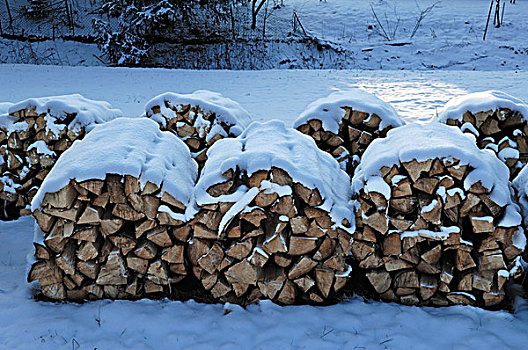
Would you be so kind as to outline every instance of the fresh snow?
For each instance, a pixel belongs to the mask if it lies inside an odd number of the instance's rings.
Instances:
[[[515,179],[513,179],[512,184],[516,192],[521,209],[524,220],[525,225],[528,225],[528,166],[524,166]]]
[[[103,101],[97,101],[86,98],[79,94],[52,96],[37,98],[30,98],[14,104],[8,108],[8,112],[11,113],[24,109],[30,110],[34,108],[38,114],[46,113],[47,128],[60,128],[60,125],[56,125],[55,121],[62,121],[70,115],[76,114],[68,126],[69,129],[78,130],[84,127],[87,132],[91,131],[97,124],[101,124],[116,118],[122,116],[122,112],[117,109],[113,109],[110,103]]]
[[[401,232],[400,238],[402,239],[410,237],[421,237],[436,240],[447,240],[451,234],[455,234],[460,233],[460,228],[456,226],[443,227],[443,225],[438,232],[433,231],[424,229],[414,230]],[[399,232],[398,230],[393,232]]]
[[[0,102],[0,115],[7,114],[9,109],[13,104],[9,102]]]
[[[106,174],[132,175],[139,179],[142,185],[151,182],[161,187],[162,193],[166,192],[184,204],[189,203],[198,172],[196,162],[192,159],[189,151],[185,144],[170,132],[162,132],[157,123],[147,118],[118,118],[103,125],[99,125],[82,140],[76,142],[67,150],[63,153],[42,184],[32,203],[32,210],[38,209],[45,194],[51,192],[55,192],[66,186],[71,179],[82,181],[92,179],[105,179]]]
[[[391,130],[385,138],[374,140],[369,146],[363,156],[362,161],[356,170],[352,183],[353,193],[358,194],[363,187],[367,191],[387,193],[386,184],[381,175],[381,167],[385,166],[389,167],[413,160],[422,161],[439,157],[460,160],[459,165],[469,165],[474,169],[466,176],[464,186],[467,191],[473,184],[480,181],[483,186],[491,191],[489,197],[499,205],[506,207],[505,214],[499,225],[508,227],[520,225],[521,217],[518,206],[512,201],[512,194],[508,180],[508,168],[491,152],[487,150],[481,150],[476,147],[474,135],[464,134],[458,128],[438,123],[431,123],[425,125],[411,124]]]
[[[38,66],[20,65],[0,65],[0,74],[3,83],[0,87],[0,95],[4,101],[18,101],[36,96],[78,93],[95,100],[109,100],[115,108],[121,109],[125,116],[137,116],[144,113],[144,106],[152,97],[174,89],[175,81],[186,82],[178,87],[178,93],[190,93],[199,89],[210,88],[236,101],[250,110],[253,120],[264,121],[275,118],[280,119],[291,125],[308,104],[335,91],[346,91],[352,88],[360,88],[391,104],[407,123],[428,123],[450,99],[471,92],[497,88],[528,102],[528,89],[518,82],[528,81],[528,72],[501,71],[497,72],[449,71],[365,71],[354,70],[334,71],[325,70],[285,71],[276,70],[240,72],[236,71],[173,70],[164,69]]]
[[[351,90],[335,92],[326,97],[317,100],[308,105],[305,111],[303,111],[294,123],[295,128],[313,119],[318,119],[322,121],[324,129],[337,134],[342,120],[346,112],[342,107],[349,107],[355,110],[371,114],[376,114],[382,119],[378,130],[382,130],[389,126],[396,127],[400,126],[404,124],[394,108],[374,95],[359,89],[351,89]]]
[[[289,174],[294,182],[298,182],[311,189],[318,189],[324,201],[320,207],[328,212],[335,223],[339,226],[344,218],[353,223],[352,211],[349,203],[351,198],[348,174],[341,170],[336,160],[327,153],[318,149],[313,139],[285,125],[282,121],[274,120],[264,123],[253,122],[238,138],[228,138],[217,141],[207,152],[208,160],[203,169],[195,190],[196,204],[201,205],[216,203],[220,201],[237,202],[226,214],[220,223],[219,234],[233,215],[235,215],[251,202],[261,189],[255,188],[247,189],[241,186],[234,194],[214,197],[207,193],[207,188],[227,180],[221,175],[230,169],[238,169],[250,176],[258,170],[269,170],[273,167],[281,168]],[[262,189],[268,191],[269,185],[264,183]],[[345,230],[353,230],[353,227]]]
[[[221,122],[233,127],[230,130],[236,137],[250,124],[251,118],[248,112],[238,103],[228,98],[223,96],[219,93],[206,90],[198,90],[190,94],[181,94],[168,92],[155,97],[148,102],[145,107],[146,115],[158,122],[166,126],[166,120],[176,117],[176,112],[166,106],[172,106],[183,105],[200,106],[203,112],[210,113],[215,113],[216,117],[214,124],[207,136],[208,140],[218,133],[223,133],[226,137],[225,132],[219,125]],[[203,119],[201,115],[195,116],[195,127],[201,126],[206,127],[209,122]],[[156,106],[160,107],[161,113],[152,115],[152,108]]]
[[[27,150],[29,151],[33,149],[36,149],[37,154],[42,155],[56,156],[55,152],[50,150],[47,144],[42,140],[38,140],[29,146]]]
[[[523,101],[516,97],[512,96],[505,92],[494,90],[489,90],[487,91],[477,92],[457,97],[447,102],[444,108],[439,113],[437,119],[438,121],[445,122],[449,119],[458,120],[462,120],[464,113],[468,111],[474,114],[478,112],[482,112],[492,110],[496,110],[500,108],[506,108],[514,111],[518,111],[524,118],[528,118],[528,105]],[[479,135],[476,131],[475,135]]]

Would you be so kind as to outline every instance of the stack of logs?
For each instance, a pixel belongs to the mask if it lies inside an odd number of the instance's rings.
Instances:
[[[493,110],[482,111],[475,113],[466,110],[461,117],[450,118],[443,121],[448,125],[460,127],[465,132],[473,133],[477,139],[477,146],[482,149],[492,149],[497,155],[507,166],[510,170],[510,180],[514,179],[524,165],[528,164],[528,125],[524,116],[517,111],[505,108],[500,108]]]
[[[129,299],[157,296],[168,296],[172,285],[182,280],[187,274],[185,258],[185,244],[190,235],[191,228],[175,214],[184,212],[186,207],[167,192],[161,193],[158,186],[148,181],[143,188],[136,177],[108,174],[105,180],[90,180],[79,182],[74,180],[57,192],[45,194],[40,208],[32,212],[43,234],[43,242],[34,243],[36,261],[32,266],[28,276],[28,282],[39,280],[43,296],[55,300],[73,300],[110,298]]]
[[[63,152],[69,148],[75,140],[81,139],[85,136],[87,127],[73,122],[77,118],[77,113],[68,113],[78,108],[66,106],[60,113],[48,110],[42,113],[37,113],[37,109],[31,102],[27,103],[21,102],[26,107],[1,116],[0,126],[0,220],[14,220],[21,216],[32,214],[29,206],[35,194],[52,167]],[[69,99],[76,104],[85,104],[83,112],[90,113],[90,107],[98,108],[96,113],[100,113],[104,109],[105,116],[99,114],[98,118],[109,118],[120,114],[120,110],[108,109],[107,104],[86,99],[79,95],[44,98],[46,102],[55,102],[63,104]]]
[[[328,212],[318,207],[324,202],[317,188],[311,190],[298,182],[294,182],[287,171],[273,166],[270,170],[260,170],[248,176],[238,169],[231,169],[223,174],[225,181],[207,188],[208,195],[218,199],[217,203],[202,205],[193,222],[192,242],[189,246],[189,260],[195,275],[216,300],[246,304],[262,298],[270,299],[281,304],[306,303],[320,304],[338,300],[351,271],[350,266],[345,261],[346,254],[350,251],[351,235],[333,222]],[[245,196],[243,207],[236,203],[222,202],[220,197],[236,192],[242,185],[250,189]],[[277,187],[282,189],[278,191],[271,190]],[[346,226],[350,227],[350,223],[344,222]]]
[[[63,128],[58,135],[46,129],[46,113],[38,115],[34,109],[28,110],[24,109],[11,114],[11,117],[16,118],[15,125],[19,124],[23,126],[15,131],[7,130],[0,130],[0,150],[3,161],[0,167],[0,172],[6,179],[0,183],[0,197],[0,218],[5,219],[15,219],[21,216],[30,214],[30,210],[27,208],[42,182],[61,153],[71,146],[72,142],[84,136],[84,130],[77,132]],[[9,191],[4,182],[14,183]],[[64,120],[61,124],[67,125],[70,121]]]
[[[388,131],[395,126],[389,125],[382,129],[380,127],[383,118],[375,114],[371,114],[348,107],[344,106],[345,114],[339,124],[338,134],[328,131],[323,128],[324,124],[321,120],[316,118],[309,120],[305,123],[297,126],[297,130],[312,137],[320,149],[331,154],[341,165],[351,177],[352,176],[364,152],[368,146],[374,139],[386,136]]]
[[[202,169],[207,157],[207,150],[217,141],[225,137],[236,137],[247,124],[242,120],[237,121],[240,125],[225,121],[229,118],[220,117],[216,112],[204,109],[198,104],[176,104],[171,101],[170,96],[166,98],[162,95],[152,100],[165,104],[162,106],[150,102],[147,106],[146,116],[155,119],[163,131],[170,131],[183,140],[191,152],[200,169]],[[222,97],[221,98],[239,106],[237,103]],[[246,113],[241,107],[239,113],[243,114]],[[170,113],[164,113],[166,109],[170,110]],[[231,119],[236,119],[233,115]]]
[[[360,190],[356,215],[357,225],[352,251],[359,267],[382,299],[414,305],[434,305],[465,304],[487,306],[499,304],[504,299],[504,283],[509,277],[508,270],[522,251],[513,244],[514,236],[520,234],[521,227],[501,227],[500,223],[506,209],[493,201],[489,196],[489,191],[477,181],[466,191],[464,184],[471,167],[456,159],[436,158],[421,162],[414,160],[397,165],[381,167],[381,175],[391,190],[390,201],[380,193]]]

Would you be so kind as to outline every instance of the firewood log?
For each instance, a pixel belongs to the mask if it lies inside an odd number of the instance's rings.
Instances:
[[[44,245],[38,245],[35,254],[37,261],[31,269],[29,281],[38,280],[46,297],[56,300],[66,299],[71,300],[102,298],[116,298],[137,299],[153,295],[148,290],[170,297],[170,289],[186,276],[188,264],[185,255],[187,236],[174,233],[189,227],[186,223],[176,226],[161,225],[157,219],[151,220],[145,215],[151,208],[145,208],[133,215],[122,215],[122,211],[114,209],[124,205],[132,205],[130,196],[126,197],[123,189],[113,195],[124,196],[126,203],[110,203],[104,208],[95,211],[92,204],[99,196],[93,192],[88,192],[87,204],[76,209],[73,204],[81,194],[75,193],[73,202],[65,196],[71,196],[72,188],[90,186],[85,182],[77,182],[73,181],[56,193],[47,193],[41,203],[47,203],[34,212],[38,224],[44,235]],[[101,297],[89,291],[82,295],[62,292],[62,287],[46,287],[51,285],[62,284],[66,292],[86,290],[88,286],[117,287],[117,292],[104,287]],[[125,177],[109,174],[97,191],[104,193],[109,192],[116,180],[125,182]],[[170,209],[172,213],[183,215],[183,209],[174,207],[160,198],[160,204]],[[41,266],[54,266],[61,278],[51,280],[48,276],[55,270],[42,269]],[[76,276],[80,282],[76,284],[68,284],[66,279]],[[71,210],[73,215],[67,219],[63,218],[63,210]],[[149,223],[148,229],[143,233],[138,235],[137,229],[145,225]],[[69,203],[66,208],[54,208],[54,204]],[[159,189],[146,196],[162,196]],[[70,225],[72,229],[66,229],[66,225]],[[134,283],[134,288],[126,288]],[[68,297],[75,294],[74,298]],[[157,210],[158,215],[162,213]]]
[[[254,123],[238,138],[226,140],[211,147],[196,193],[199,209],[191,223],[193,228],[189,250],[189,261],[196,276],[216,300],[247,304],[259,299],[269,299],[281,304],[306,303],[317,304],[334,302],[340,298],[352,270],[345,260],[349,254],[353,229],[352,212],[348,206],[347,174],[340,169],[336,161],[317,148],[315,144],[294,129],[288,129],[279,121],[262,124]],[[302,169],[303,163],[292,163],[284,168],[270,164],[251,172],[247,168],[249,160],[274,159],[281,164],[287,164],[282,159],[299,156],[308,157],[318,164],[318,172]],[[322,183],[336,183],[338,180],[343,190],[336,198]],[[313,182],[320,185],[305,185],[301,179],[307,171],[318,179]],[[225,153],[222,147],[234,147],[238,142],[247,144],[237,152]],[[232,160],[230,169],[224,170],[218,166],[226,157]],[[339,207],[350,216],[339,219],[335,212]],[[334,199],[334,208],[329,210],[325,204]],[[258,146],[265,138],[267,143],[265,148]]]
[[[353,236],[352,251],[360,274],[364,274],[374,294],[387,301],[396,301],[404,304],[437,306],[463,304],[492,307],[505,300],[505,282],[519,275],[519,258],[525,247],[526,240],[521,225],[518,207],[512,199],[505,166],[491,154],[480,150],[457,129],[438,124],[429,126],[405,126],[393,132],[384,140],[374,141],[366,152],[353,180],[355,195],[361,204],[356,206],[356,231]],[[380,153],[389,162],[376,171]],[[431,145],[431,152],[427,153],[424,146],[425,138]],[[417,143],[402,140],[412,134]],[[421,160],[410,159],[412,154],[420,154]],[[430,158],[423,159],[424,154],[431,154]],[[401,153],[409,158],[400,159]],[[380,195],[386,200],[380,201]]]
[[[510,171],[510,180],[513,180],[528,161],[528,128],[527,123],[528,105],[520,100],[503,92],[497,91],[485,91],[470,94],[456,98],[448,102],[438,115],[437,120],[443,123],[461,128],[464,132],[473,134],[476,138],[479,148],[492,150],[508,167]]]
[[[404,124],[396,112],[390,105],[374,96],[360,90],[352,90],[347,92],[334,93],[325,98],[320,99],[310,104],[294,123],[294,127],[301,132],[312,137],[320,149],[329,153],[340,163],[342,168],[352,176],[365,150],[374,139],[385,136],[390,129]]]
[[[49,171],[63,152],[68,149],[75,140],[80,140],[90,131],[93,126],[121,116],[121,111],[114,109],[106,102],[89,100],[79,95],[65,95],[25,100],[9,107],[9,115],[0,115],[1,122],[0,133],[0,220],[14,220],[21,216],[32,214],[29,206],[39,187]]]
[[[217,93],[204,90],[198,90],[191,94],[165,93],[155,97],[145,106],[146,116],[158,122],[161,129],[170,131],[183,140],[190,150],[201,170],[207,158],[207,150],[217,141],[226,137],[237,137],[249,123],[251,119],[248,113],[236,102]]]
[[[33,213],[38,226],[37,235],[39,239],[35,244],[35,263],[30,267],[28,282],[38,281],[44,297],[54,300],[130,299],[172,297],[178,290],[178,285],[188,274],[190,268],[187,249],[191,228],[186,219],[185,213],[197,176],[197,166],[184,143],[170,133],[162,133],[156,123],[146,118],[122,119],[107,123],[103,128],[96,128],[83,140],[75,143],[57,162],[37,194],[33,203]],[[109,169],[120,170],[126,174],[111,173]],[[82,159],[87,153],[95,159]],[[80,179],[90,173],[94,178]],[[132,137],[139,131],[143,137]],[[139,168],[139,176],[133,174]]]

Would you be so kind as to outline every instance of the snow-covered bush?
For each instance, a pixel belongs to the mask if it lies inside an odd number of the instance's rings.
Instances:
[[[103,2],[101,12],[117,17],[118,29],[111,27],[109,23],[99,19],[93,21],[93,26],[97,34],[100,47],[112,64],[133,66],[144,65],[148,56],[148,51],[151,44],[158,42],[178,43],[196,40],[219,40],[224,36],[223,32],[228,28],[226,24],[232,0],[211,0],[207,1],[199,0],[170,0],[154,1],[150,0],[137,2],[129,0],[125,1],[117,1],[112,0]]]

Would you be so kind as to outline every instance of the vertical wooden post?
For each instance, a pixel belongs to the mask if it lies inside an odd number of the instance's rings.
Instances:
[[[494,17],[494,23],[496,27],[496,28],[500,28],[501,24],[500,15],[500,0],[496,0],[495,14]]]
[[[489,11],[487,19],[484,33],[483,38],[483,40],[485,40],[487,31],[490,18],[494,0],[491,0]]]
[[[505,6],[505,2],[504,0],[503,4],[501,16],[501,23],[503,23],[504,14]]]

